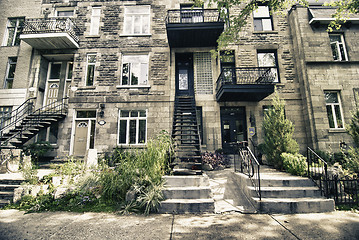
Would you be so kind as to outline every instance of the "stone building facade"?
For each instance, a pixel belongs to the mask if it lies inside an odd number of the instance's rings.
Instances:
[[[211,32],[204,32],[212,27],[220,30],[221,20],[217,17],[209,26],[205,20],[210,7],[206,5],[202,8],[191,8],[191,1],[184,0],[174,1],[169,0],[111,1],[87,0],[37,0],[15,1],[5,0],[0,2],[0,39],[4,39],[0,48],[0,87],[0,107],[14,109],[28,98],[34,97],[36,109],[59,100],[68,102],[68,112],[66,118],[40,132],[34,139],[50,141],[54,147],[53,155],[61,157],[69,155],[84,156],[88,149],[96,149],[99,153],[111,151],[114,147],[133,148],[143,148],[148,140],[164,130],[171,133],[173,124],[175,97],[182,88],[183,66],[187,66],[189,76],[185,83],[193,92],[201,135],[201,151],[212,151],[222,148],[230,151],[232,144],[241,141],[250,141],[256,146],[264,140],[261,127],[266,109],[271,105],[272,90],[275,85],[281,98],[286,101],[286,115],[295,125],[295,137],[303,153],[308,145],[315,148],[338,150],[340,142],[352,143],[345,130],[358,100],[354,93],[359,90],[355,83],[358,73],[359,47],[355,40],[358,30],[355,20],[342,28],[330,42],[325,22],[321,21],[323,11],[311,11],[307,8],[295,6],[286,15],[269,15],[269,9],[263,5],[253,14],[239,34],[237,42],[230,45],[224,57],[215,56],[210,52],[216,49],[216,44],[211,43]],[[23,21],[27,21],[40,29],[55,26],[57,33],[23,31],[18,43],[9,43],[9,37]],[[338,60],[331,49],[341,43],[333,40],[339,36],[345,43],[346,56]],[[270,84],[261,92],[257,83],[262,76],[262,70],[270,73],[275,84]],[[217,79],[228,79],[226,73],[231,73],[231,81],[236,78],[235,87],[224,88],[221,96]],[[16,62],[11,87],[6,85],[14,58]],[[257,82],[240,83],[238,77],[255,76]],[[170,25],[170,14],[176,14],[180,22]],[[199,27],[196,32],[207,38],[198,40],[196,35],[189,29]],[[337,103],[326,102],[325,96],[339,99]],[[331,110],[337,118],[330,122],[328,117]],[[60,35],[70,29],[75,35]],[[181,33],[173,38],[169,36],[177,31]],[[310,22],[311,17],[320,19]]]

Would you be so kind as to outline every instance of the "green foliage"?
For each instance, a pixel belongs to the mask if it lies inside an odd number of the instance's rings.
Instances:
[[[294,126],[290,120],[286,119],[284,109],[284,101],[280,99],[277,93],[276,93],[272,101],[273,107],[269,109],[267,113],[264,118],[263,124],[264,136],[263,151],[266,156],[268,163],[279,169],[283,169],[283,163],[280,156],[283,152],[291,153],[294,154],[298,152],[299,148],[297,143],[292,137],[294,130]]]
[[[349,171],[350,173],[354,173],[359,176],[359,149],[357,148],[350,148],[345,158],[345,163],[343,163],[343,167]]]
[[[55,169],[56,174],[65,177],[63,176],[68,176],[70,181],[69,183],[72,183],[74,179],[74,177],[78,176],[83,173],[84,173],[85,169],[85,164],[79,160],[72,156],[68,157],[66,162],[62,164],[56,166]]]
[[[26,156],[31,156],[31,160],[35,163],[37,163],[43,155],[44,156],[50,149],[51,151],[52,147],[50,143],[45,141],[39,141],[25,146],[23,147],[23,151]]]
[[[353,112],[353,114],[350,125],[349,124],[348,131],[349,135],[352,137],[356,146],[359,147],[359,110],[358,108],[354,114]]]
[[[162,194],[163,186],[163,182],[155,184],[154,184],[146,188],[146,190],[141,194],[137,200],[140,204],[138,205],[144,209],[144,213],[147,215],[151,212],[157,212],[161,201],[163,200],[163,192]]]
[[[23,177],[24,177],[25,181],[26,181],[30,184],[36,184],[38,183],[38,179],[37,175],[38,171],[36,166],[30,161],[24,161],[22,164],[20,169]]]
[[[308,167],[308,165],[306,161],[306,157],[303,156],[303,155],[296,153],[297,154],[286,153],[282,153],[281,156],[283,162],[283,166],[286,171],[294,175],[301,176],[306,176]]]

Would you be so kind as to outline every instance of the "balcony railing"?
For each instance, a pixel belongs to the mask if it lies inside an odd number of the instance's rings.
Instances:
[[[68,33],[78,44],[79,40],[78,33],[79,35],[79,30],[78,28],[70,18],[52,18],[48,19],[42,18],[38,18],[36,19],[26,19],[24,23],[22,34],[29,34],[52,33]]]
[[[224,68],[221,73],[218,79],[216,84],[217,96],[217,101],[259,101],[263,99],[267,96],[274,92],[274,85],[273,83],[277,80],[276,71],[269,67],[248,67],[244,68]]]
[[[182,9],[180,10],[168,10],[168,12],[166,20],[166,24],[173,24],[184,23],[188,24],[199,23],[210,23],[223,22],[223,21],[220,17],[220,15],[218,9]]]

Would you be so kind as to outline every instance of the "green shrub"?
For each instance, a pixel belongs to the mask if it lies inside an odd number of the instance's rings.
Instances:
[[[299,148],[297,143],[292,137],[294,131],[294,127],[291,121],[286,118],[284,109],[285,105],[284,101],[280,99],[277,93],[276,93],[272,101],[273,107],[269,109],[264,118],[263,124],[264,136],[263,151],[269,164],[273,166],[278,169],[283,169],[283,164],[280,155],[285,152],[294,154],[298,152]]]
[[[349,171],[350,173],[354,173],[358,175],[359,175],[359,149],[357,148],[350,148],[345,158],[345,162],[343,165],[343,167]]]
[[[303,155],[296,153],[297,154],[286,153],[282,153],[281,156],[281,158],[283,162],[283,166],[286,171],[294,175],[301,176],[305,176],[307,173],[308,166],[306,160],[306,159]]]
[[[348,131],[349,135],[352,137],[357,148],[358,146],[359,148],[359,107],[353,114],[350,125],[349,124]]]
[[[25,146],[23,147],[23,151],[26,156],[31,156],[31,158],[32,162],[36,164],[40,159],[42,157],[50,150],[52,149],[52,147],[50,143],[46,141],[39,141]]]

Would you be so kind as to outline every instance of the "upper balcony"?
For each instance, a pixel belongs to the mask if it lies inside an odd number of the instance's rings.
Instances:
[[[79,30],[74,23],[70,18],[50,18],[48,19],[42,18],[38,19],[26,19],[24,23],[23,29],[20,38],[31,46],[36,49],[70,49],[79,48]]]
[[[274,82],[276,78],[271,68],[261,67],[249,67],[245,68],[224,68],[221,73],[217,81],[216,94],[216,99],[218,102],[231,101],[241,101],[258,102],[262,100],[274,92]]]
[[[217,40],[220,35],[224,29],[224,21],[220,17],[219,11],[216,9],[183,9],[179,10],[168,10],[166,21],[167,36],[170,47],[212,47],[217,46]]]

